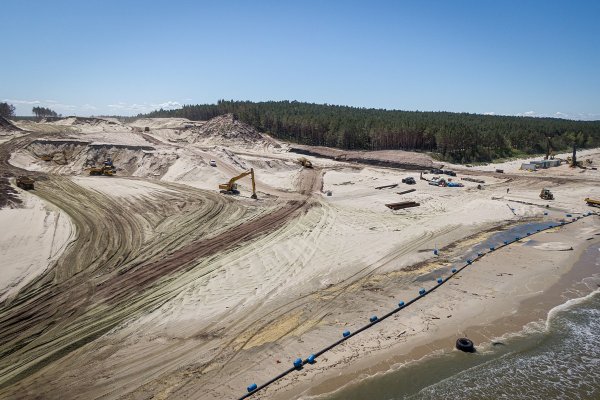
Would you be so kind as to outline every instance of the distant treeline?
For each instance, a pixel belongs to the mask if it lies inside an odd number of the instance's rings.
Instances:
[[[175,110],[158,110],[139,117],[183,117],[192,120],[207,120],[220,115],[231,113],[238,119],[278,138],[302,144],[350,149],[380,150],[393,149],[424,151],[437,153],[442,159],[458,162],[487,161],[495,159],[527,154],[545,153],[549,140],[554,151],[567,150],[575,144],[580,148],[600,146],[600,121],[577,121],[549,118],[480,115],[476,114],[441,112],[419,112],[360,108],[289,101],[252,102],[246,101],[222,101],[215,104],[187,105]]]

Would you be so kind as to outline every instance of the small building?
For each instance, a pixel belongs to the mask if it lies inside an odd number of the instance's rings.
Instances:
[[[523,163],[520,169],[523,170],[532,171],[536,171],[537,169],[537,168],[536,164],[532,163]]]

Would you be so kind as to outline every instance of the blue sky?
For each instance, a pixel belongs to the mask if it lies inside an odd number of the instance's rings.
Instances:
[[[600,120],[600,1],[459,1],[235,1],[149,1],[114,0],[48,1],[2,1],[0,24],[3,45],[0,63],[0,101],[12,102],[21,116],[31,114],[32,105],[47,106],[65,115],[136,114],[159,107],[172,108],[184,104],[213,103],[220,99],[253,100],[292,100],[393,109],[550,116]]]

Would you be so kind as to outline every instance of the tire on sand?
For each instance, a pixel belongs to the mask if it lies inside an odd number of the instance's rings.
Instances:
[[[456,342],[456,348],[461,351],[471,353],[475,352],[475,348],[473,343],[470,339],[466,338],[458,338]]]

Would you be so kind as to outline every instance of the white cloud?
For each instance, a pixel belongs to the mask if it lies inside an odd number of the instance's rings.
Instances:
[[[496,113],[492,111],[488,111],[490,112],[485,112],[482,114],[487,115],[495,115]]]
[[[38,100],[21,100],[9,99],[5,99],[2,101],[14,104],[26,104],[31,105],[36,104],[40,104],[42,103]]]
[[[106,106],[116,111],[135,112],[140,113],[144,112],[148,112],[160,109],[170,110],[175,109],[181,108],[182,104],[177,101],[170,100],[165,102],[156,104],[152,103],[143,103],[143,104],[119,102],[112,104]]]
[[[182,107],[182,106],[179,102],[173,101],[167,101],[167,102],[154,105],[152,106],[155,106],[159,108],[168,109],[177,109]]]

